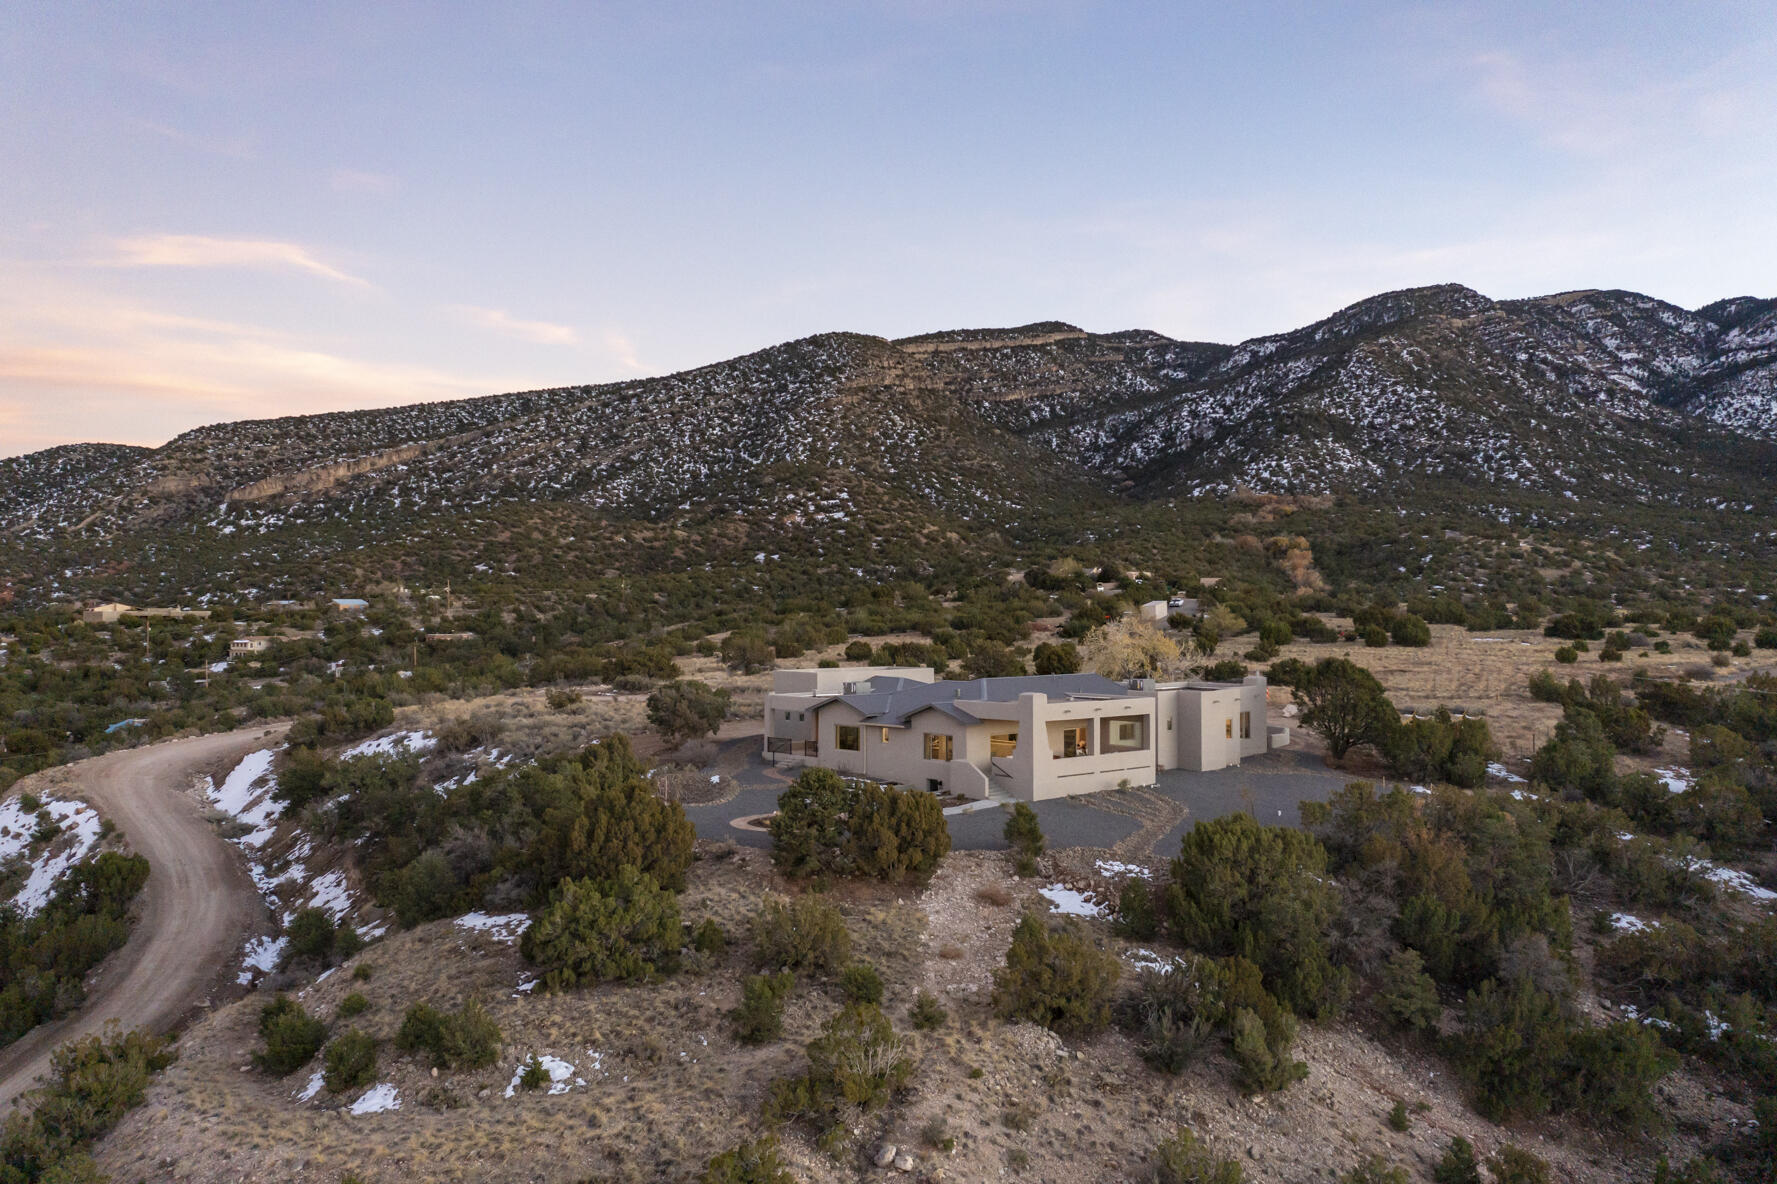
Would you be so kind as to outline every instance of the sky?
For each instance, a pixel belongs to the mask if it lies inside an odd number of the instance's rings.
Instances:
[[[1231,341],[1297,327],[1380,290],[1458,281],[1499,299],[1581,288],[1632,288],[1690,308],[1728,295],[1777,295],[1777,26],[1768,3],[1186,3],[924,0],[713,3],[98,3],[14,0],[0,24],[0,457],[83,440],[154,445],[202,424],[667,374],[829,329],[894,335],[1061,319],[1098,332],[1143,327],[1183,339]]]

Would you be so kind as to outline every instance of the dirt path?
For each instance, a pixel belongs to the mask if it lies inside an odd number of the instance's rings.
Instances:
[[[106,755],[57,770],[55,792],[84,798],[123,833],[132,849],[150,860],[151,874],[138,902],[139,917],[127,945],[107,959],[92,982],[86,1003],[72,1016],[39,1027],[0,1051],[0,1113],[49,1069],[51,1052],[59,1045],[100,1031],[108,1020],[118,1020],[125,1029],[146,1028],[164,1032],[205,1001],[214,985],[228,972],[264,907],[235,850],[216,833],[185,788],[196,771],[264,746],[268,727],[255,728],[170,742]]]

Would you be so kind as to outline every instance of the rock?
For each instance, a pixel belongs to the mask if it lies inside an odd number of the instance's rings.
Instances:
[[[887,1168],[893,1164],[897,1155],[897,1147],[893,1144],[884,1143],[879,1149],[874,1157],[874,1164],[879,1168]]]
[[[1256,1161],[1258,1158],[1258,1150],[1256,1144],[1249,1144],[1247,1151],[1248,1157]]]
[[[435,1079],[439,1076],[439,1071],[437,1067],[433,1067],[430,1071],[431,1077]]]
[[[913,1156],[904,1152],[894,1156],[893,1163],[895,1168],[903,1172],[909,1172],[913,1171],[915,1164]]]

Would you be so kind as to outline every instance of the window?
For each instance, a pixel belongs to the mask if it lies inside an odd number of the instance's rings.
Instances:
[[[1018,733],[1014,732],[1006,734],[990,736],[990,755],[994,758],[1002,758],[1014,755],[1017,743]]]
[[[1231,740],[1234,736],[1234,726],[1232,718],[1225,719],[1225,737]]]
[[[886,744],[889,740],[889,729],[883,726],[880,730],[880,742]]]
[[[1252,734],[1251,719],[1251,712],[1243,711],[1240,716],[1240,721],[1241,725],[1240,732],[1242,739],[1250,739]]]
[[[946,734],[934,734],[926,733],[924,737],[924,755],[926,759],[948,761],[952,758],[952,738]]]
[[[1166,731],[1173,731],[1174,723],[1173,719],[1169,718],[1166,721]]]
[[[927,791],[934,794],[941,794],[944,788],[944,784],[942,780],[938,779],[927,779]]]
[[[835,730],[835,747],[840,750],[849,751],[859,751],[861,747],[861,730],[858,726],[846,725],[836,725]]]
[[[1088,727],[1084,725],[1065,728],[1062,733],[1062,756],[1068,758],[1089,755]]]

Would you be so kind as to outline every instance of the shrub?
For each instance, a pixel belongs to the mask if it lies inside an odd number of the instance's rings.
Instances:
[[[1325,658],[1306,670],[1293,688],[1295,696],[1304,704],[1303,725],[1321,735],[1334,759],[1342,759],[1351,748],[1362,743],[1374,743],[1384,735],[1389,724],[1398,721],[1398,716],[1373,674],[1347,659]]]
[[[1243,1184],[1243,1169],[1237,1161],[1218,1157],[1186,1128],[1180,1127],[1173,1135],[1156,1146],[1153,1157],[1156,1184]]]
[[[1017,923],[1004,967],[995,972],[994,1006],[1002,1017],[1028,1020],[1066,1035],[1091,1033],[1104,1027],[1110,1020],[1109,996],[1120,975],[1120,960],[1091,943],[1072,919],[1052,926],[1034,912],[1026,912]]]
[[[533,1092],[547,1084],[550,1079],[549,1071],[536,1053],[531,1053],[527,1059],[518,1077],[519,1087],[528,1092]]]
[[[756,1140],[747,1140],[709,1159],[699,1184],[796,1184],[795,1177],[791,1174],[774,1137],[769,1135]]]
[[[807,1046],[811,1078],[822,1090],[831,1090],[850,1104],[869,1111],[884,1102],[906,1085],[914,1066],[886,1016],[874,1004],[849,1004],[828,1021],[822,1035]]]
[[[362,993],[353,992],[342,999],[336,1013],[339,1018],[352,1018],[364,1012],[369,1006],[369,1001]]]
[[[323,1082],[328,1092],[336,1094],[370,1084],[375,1080],[377,1065],[376,1041],[366,1033],[353,1029],[337,1037],[326,1047]]]
[[[334,923],[327,912],[319,908],[310,907],[298,911],[287,927],[289,943],[287,956],[291,959],[310,958],[326,961],[334,951],[336,933]]]
[[[944,1025],[948,1019],[948,1014],[935,995],[923,990],[917,993],[913,1006],[909,1009],[909,1022],[915,1030],[922,1031],[934,1030]]]
[[[1385,763],[1393,776],[1415,781],[1440,781],[1466,788],[1477,788],[1485,783],[1487,763],[1496,755],[1487,721],[1476,718],[1454,720],[1447,709],[1440,708],[1433,717],[1383,727],[1379,744]]]
[[[1150,968],[1142,972],[1134,999],[1129,1006],[1128,1025],[1139,1045],[1142,1058],[1154,1069],[1175,1076],[1183,1072],[1213,1033],[1222,1012],[1216,973],[1210,965],[1194,958],[1177,960],[1164,972]]]
[[[843,651],[843,656],[847,661],[857,663],[867,663],[872,659],[873,649],[869,642],[859,639],[850,642]]]
[[[767,899],[755,915],[752,925],[752,940],[755,962],[759,967],[828,973],[835,972],[850,960],[851,941],[842,916],[835,907],[810,894],[788,900],[772,897]]]
[[[583,696],[580,691],[568,688],[550,688],[545,693],[545,704],[550,710],[560,712],[569,710],[583,701]]]
[[[705,918],[694,931],[692,942],[693,948],[706,955],[718,956],[726,952],[729,940],[726,930],[712,918]]]
[[[537,836],[530,845],[528,861],[545,893],[564,879],[607,881],[618,876],[620,867],[629,866],[650,877],[664,889],[682,890],[685,870],[692,860],[695,831],[681,804],[660,799],[625,737],[619,733],[589,747],[560,766],[539,789],[548,790],[559,803],[545,810]]]
[[[745,629],[732,631],[721,643],[720,652],[722,660],[730,669],[743,673],[756,673],[772,666],[775,654],[763,631],[758,629]]]
[[[1340,1184],[1410,1184],[1410,1178],[1406,1170],[1398,1166],[1390,1166],[1382,1156],[1373,1154],[1364,1159],[1360,1164],[1340,1177]]]
[[[857,786],[846,817],[847,835],[843,862],[852,874],[886,880],[929,879],[952,844],[940,801],[931,793],[864,782]]]
[[[848,1003],[881,1004],[885,987],[879,974],[873,966],[866,962],[855,962],[845,967],[839,977],[838,984],[842,995]]]
[[[115,1026],[108,1026],[103,1034],[61,1045],[52,1052],[50,1077],[30,1111],[14,1110],[0,1130],[0,1176],[8,1182],[51,1181],[60,1184],[93,1181],[101,1178],[86,1153],[87,1146],[107,1134],[128,1111],[142,1102],[150,1075],[172,1062],[163,1038],[136,1031],[120,1034]]]
[[[777,1039],[782,1033],[782,1018],[785,1001],[794,983],[794,975],[786,971],[775,974],[750,976],[743,982],[741,1001],[729,1015],[737,1042],[748,1045],[758,1045]]]
[[[1239,1007],[1233,1011],[1230,1024],[1231,1052],[1236,1065],[1236,1078],[1241,1088],[1255,1092],[1277,1092],[1306,1077],[1307,1064],[1292,1060],[1289,1054],[1296,1034],[1295,1020],[1279,1007],[1272,1023],[1268,1024],[1251,1008]]]
[[[1043,854],[1047,843],[1034,809],[1027,803],[1021,801],[1015,803],[1004,825],[1003,836],[1014,854],[1016,874],[1022,877],[1036,875],[1036,859]]]
[[[646,706],[649,722],[669,744],[715,734],[727,715],[732,697],[730,691],[711,688],[707,684],[693,680],[676,680],[660,687],[649,696]]]
[[[1433,1170],[1433,1184],[1483,1184],[1478,1161],[1471,1143],[1463,1136],[1455,1136],[1443,1156]]]
[[[1049,675],[1075,673],[1081,669],[1081,659],[1077,648],[1072,642],[1050,643],[1045,642],[1036,644],[1033,653],[1033,668],[1037,675]],[[1773,648],[1777,648],[1777,643],[1773,643]]]
[[[326,1030],[322,1022],[308,1014],[301,1004],[280,993],[262,1008],[257,1028],[265,1047],[253,1055],[253,1063],[263,1071],[279,1076],[285,1076],[309,1062],[325,1042]]]
[[[1429,625],[1422,619],[1411,614],[1405,614],[1396,618],[1390,628],[1390,638],[1395,645],[1411,647],[1424,647],[1430,645],[1431,637]]]
[[[1125,882],[1119,894],[1113,925],[1113,930],[1121,936],[1134,940],[1150,940],[1158,935],[1160,926],[1151,888],[1144,879],[1133,877]]]
[[[786,875],[807,877],[821,874],[862,875],[885,879],[929,877],[951,846],[939,801],[929,793],[846,780],[831,770],[809,767],[778,797],[778,811],[770,821],[773,863]]]
[[[1236,955],[1254,961],[1264,974],[1267,987],[1289,1007],[1317,1016],[1337,1013],[1348,991],[1349,973],[1330,964],[1324,934],[1337,908],[1336,890],[1326,878],[1327,851],[1310,834],[1288,827],[1262,827],[1244,812],[1203,822],[1185,835],[1164,896],[1165,920],[1176,940],[1191,948],[1217,955]]]
[[[1426,1032],[1434,1030],[1442,1012],[1435,982],[1426,971],[1423,956],[1416,950],[1408,948],[1397,951],[1385,965],[1377,996],[1377,1002],[1384,1014],[1397,1025],[1413,1031]]]
[[[1508,1143],[1489,1159],[1488,1166],[1493,1175],[1494,1184],[1550,1184],[1551,1180],[1549,1166],[1545,1161],[1528,1151]]]
[[[1557,662],[1563,664],[1576,664],[1580,655],[1573,646],[1561,646],[1555,650],[1554,657]]]
[[[1397,1100],[1390,1109],[1386,1118],[1387,1124],[1391,1130],[1402,1133],[1409,1131],[1411,1124],[1411,1119],[1404,1102]]]
[[[396,1049],[407,1053],[426,1052],[435,1068],[472,1069],[485,1067],[497,1062],[502,1044],[502,1032],[477,1000],[470,999],[455,1013],[439,1011],[423,1003],[415,1003],[407,1010],[396,1038]]]
[[[624,866],[608,884],[569,879],[561,882],[555,899],[538,912],[520,942],[522,956],[544,970],[544,983],[547,990],[561,990],[608,980],[637,980],[671,968],[682,936],[677,897],[632,866]]]
[[[315,748],[297,747],[289,750],[278,772],[273,796],[288,805],[293,811],[301,809],[325,795],[328,789],[328,774],[332,766]]]

